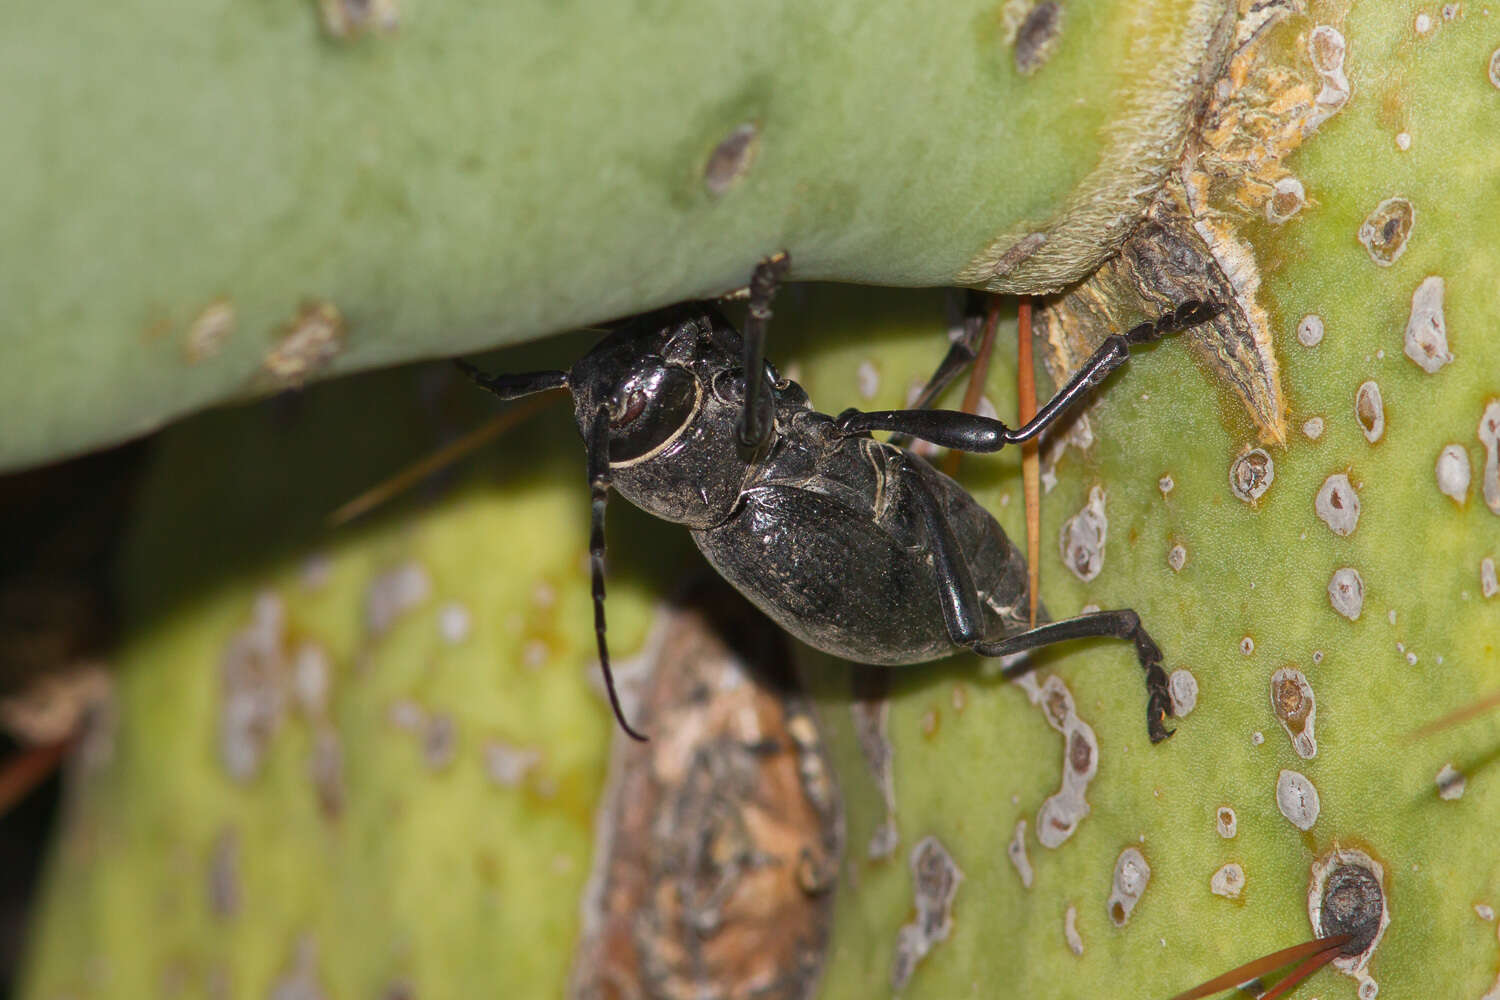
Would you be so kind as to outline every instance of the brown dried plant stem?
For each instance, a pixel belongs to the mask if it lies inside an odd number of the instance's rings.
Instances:
[[[41,745],[24,750],[0,766],[0,815],[4,815],[48,777],[58,767],[72,745],[71,738],[54,743]]]
[[[557,393],[547,393],[520,402],[344,504],[327,517],[329,527],[339,527],[365,514],[529,419],[559,397]]]
[[[1458,725],[1500,705],[1500,689],[1481,697],[1472,703],[1422,726],[1409,734],[1408,741],[1414,741],[1424,739],[1448,728]]]
[[[1040,547],[1040,502],[1039,439],[1022,443],[1022,467],[1027,539],[1029,622],[1033,628],[1037,623]],[[1037,409],[1032,330],[1032,299],[1023,295],[1018,306],[1018,344],[1017,367],[1018,389],[1018,423],[1023,425],[1034,417]]]

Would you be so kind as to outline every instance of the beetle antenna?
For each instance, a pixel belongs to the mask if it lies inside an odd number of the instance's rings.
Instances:
[[[590,560],[596,636],[600,663],[608,695],[615,717],[626,734],[636,741],[647,742],[647,738],[633,728],[625,718],[612,673],[606,638],[604,563],[605,551],[605,512],[610,482],[608,455],[609,414],[607,408],[601,407],[596,413],[590,426],[587,444],[587,461],[591,498]]]
[[[12,807],[22,800],[40,783],[47,778],[61,765],[67,754],[75,746],[76,740],[70,735],[56,742],[42,744],[20,751],[0,764],[0,816],[4,816]]]
[[[455,364],[478,385],[503,399],[510,400],[549,390],[568,387],[568,373],[560,370],[553,370],[514,374],[489,375],[462,359],[454,359]]]

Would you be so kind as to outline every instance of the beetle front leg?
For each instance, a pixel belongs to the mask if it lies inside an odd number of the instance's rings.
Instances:
[[[985,294],[970,289],[962,291],[962,297],[958,299],[951,298],[959,290],[950,290],[950,346],[944,357],[918,394],[908,406],[912,409],[929,410],[948,386],[977,360],[985,329]],[[914,439],[904,433],[891,436],[888,443],[899,448],[908,448]]]
[[[773,430],[773,401],[766,384],[765,369],[765,346],[767,325],[771,317],[771,304],[780,283],[789,267],[789,256],[785,251],[764,259],[757,266],[750,281],[747,319],[743,329],[745,386],[743,407],[736,429],[740,444],[753,451],[765,444]]]

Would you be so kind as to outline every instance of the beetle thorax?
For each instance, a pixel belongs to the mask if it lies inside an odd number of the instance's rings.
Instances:
[[[609,413],[609,463],[612,486],[627,499],[655,517],[703,529],[725,521],[737,504],[747,469],[734,429],[743,403],[743,374],[740,370],[739,335],[716,314],[676,310],[655,323],[645,322],[615,332],[576,364],[569,376],[578,424],[584,434],[601,407]]]
[[[699,413],[665,449],[643,460],[611,464],[614,488],[632,503],[656,517],[695,528],[708,528],[729,518],[739,500],[747,467],[735,458],[738,445],[734,428],[739,411],[706,394]]]

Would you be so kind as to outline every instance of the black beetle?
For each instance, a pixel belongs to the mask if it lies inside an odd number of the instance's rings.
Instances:
[[[609,670],[604,614],[604,509],[610,487],[651,515],[688,526],[694,541],[719,573],[794,637],[831,654],[866,664],[903,665],[940,659],[962,646],[990,658],[1069,639],[1096,636],[1130,639],[1146,676],[1148,733],[1153,743],[1172,735],[1163,723],[1172,710],[1160,651],[1132,610],[1102,611],[1028,628],[1028,582],[1024,557],[993,518],[955,481],[904,449],[869,437],[870,430],[892,431],[964,451],[987,452],[1036,437],[1128,358],[1128,348],[1212,317],[1216,309],[1191,301],[1159,320],[1107,338],[1076,375],[1022,427],[1013,430],[994,418],[943,410],[846,411],[837,418],[813,410],[805,391],[764,362],[765,331],[776,286],[788,263],[785,253],[761,262],[749,287],[749,316],[743,336],[707,301],[678,305],[626,321],[568,370],[491,376],[458,362],[477,383],[506,400],[556,388],[569,388],[585,445],[592,498],[591,567],[599,656],[616,716],[627,733],[642,740],[623,718]],[[1026,672],[1025,663],[1006,669],[1006,677]]]

